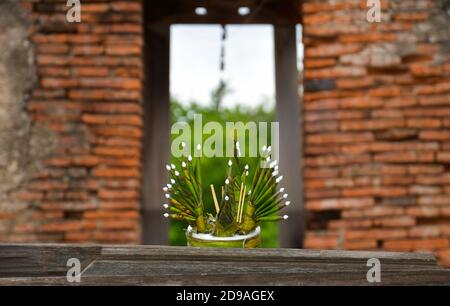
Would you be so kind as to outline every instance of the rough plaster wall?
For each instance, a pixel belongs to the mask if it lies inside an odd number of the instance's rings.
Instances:
[[[40,166],[40,161],[49,154],[54,146],[51,133],[47,129],[32,124],[26,112],[26,106],[25,102],[33,86],[36,82],[36,73],[34,63],[34,55],[32,46],[27,37],[27,23],[22,11],[13,0],[1,0],[0,5],[0,206],[12,205],[7,198],[9,193],[21,188],[24,183],[36,173]]]

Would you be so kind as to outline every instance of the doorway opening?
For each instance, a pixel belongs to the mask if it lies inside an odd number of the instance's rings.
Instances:
[[[175,120],[189,120],[189,116],[197,111],[222,121],[278,121],[280,126],[280,167],[285,176],[285,184],[295,205],[290,206],[290,220],[280,227],[279,244],[277,237],[277,228],[267,231],[272,237],[266,237],[267,246],[301,247],[303,240],[303,207],[301,166],[302,148],[299,98],[298,47],[298,25],[301,21],[298,0],[232,1],[213,1],[171,0],[164,4],[147,4],[145,13],[146,77],[144,113],[145,119],[143,205],[143,239],[145,244],[168,244],[168,222],[162,218],[164,197],[161,187],[166,180],[165,164],[169,161],[171,123]],[[226,25],[227,34],[230,38],[225,47],[225,57],[221,56],[224,48],[215,51],[201,50],[202,42],[196,35],[209,35],[205,29],[209,28],[211,35],[220,33],[221,25]],[[265,33],[263,50],[252,50],[255,34],[244,33],[253,31]],[[237,48],[231,48],[233,39],[240,35],[244,36]],[[196,33],[190,37],[186,33],[189,29]],[[170,240],[174,243],[178,238],[171,235]],[[250,40],[249,49],[243,47]],[[256,56],[261,56],[259,66]],[[258,89],[260,83],[264,90]],[[239,33],[233,38],[233,32]],[[214,39],[219,40],[220,34]],[[177,230],[170,233],[183,231]]]

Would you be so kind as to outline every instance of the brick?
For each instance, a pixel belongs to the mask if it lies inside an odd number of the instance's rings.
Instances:
[[[417,183],[427,185],[446,184],[450,184],[450,173],[446,173],[437,175],[436,174],[428,176],[422,175],[417,177]]]
[[[343,89],[347,89],[366,88],[372,86],[374,83],[374,79],[370,77],[366,77],[362,78],[360,77],[356,77],[358,78],[347,78],[343,79],[341,78],[336,80],[337,89],[338,88]]]
[[[419,197],[418,202],[421,205],[450,205],[450,196],[446,195],[434,195],[430,196],[423,196]]]
[[[364,154],[354,154],[350,155],[349,154],[345,155],[325,155],[317,157],[311,158],[305,158],[305,166],[324,166],[343,165],[351,163],[356,163],[354,164],[363,163],[367,163],[371,160],[370,155]]]
[[[406,188],[402,187],[392,187],[382,186],[384,187],[376,186],[371,187],[355,188],[346,188],[342,189],[342,195],[345,197],[364,197],[369,196],[390,197],[396,197],[403,196],[407,194]]]
[[[79,76],[80,77],[105,77],[109,75],[109,70],[108,68],[98,67],[94,68],[88,67],[77,67],[73,69],[75,75]]]
[[[362,44],[349,44],[345,45],[339,44],[329,44],[327,45],[323,45],[319,47],[310,48],[306,48],[305,52],[305,56],[314,58],[315,57],[330,57],[337,56],[354,53],[358,52],[362,50]]]
[[[133,115],[114,115],[86,114],[81,117],[82,121],[88,124],[103,125],[125,125],[136,126],[143,127],[143,121],[141,116]]]
[[[99,167],[101,168],[97,168],[93,169],[92,175],[95,177],[100,177],[125,178],[140,178],[140,172],[138,169],[134,168],[107,168]]]
[[[41,226],[41,230],[44,232],[68,232],[80,230],[83,226],[81,222],[79,221],[64,221],[62,222],[55,222],[47,223]]]
[[[140,128],[125,126],[100,126],[102,127],[97,127],[93,129],[93,131],[96,135],[101,136],[116,136],[121,137],[140,138],[143,136],[143,132]]]
[[[409,236],[413,238],[428,238],[437,237],[439,236],[441,231],[440,230],[439,226],[416,226],[418,227],[411,228],[409,231]]]
[[[140,195],[139,192],[132,190],[103,190],[103,189],[98,192],[98,197],[102,200],[134,200],[139,199]]]
[[[95,154],[99,156],[104,156],[125,157],[135,157],[139,158],[140,156],[140,150],[135,148],[114,147],[96,147],[94,150]]]
[[[408,167],[408,173],[413,174],[436,174],[441,173],[445,171],[445,168],[441,165],[411,165],[409,166]]]
[[[369,207],[374,205],[374,201],[373,198],[353,198],[351,199],[327,199],[311,201],[306,201],[306,208],[313,211],[332,210],[341,209],[364,208]]]
[[[42,78],[40,82],[42,87],[45,88],[73,88],[78,86],[78,80],[74,79],[53,78],[52,78]]]
[[[93,239],[97,241],[104,242],[122,242],[135,243],[140,240],[140,235],[138,232],[134,231],[97,231],[93,233]]]
[[[393,228],[402,227],[411,227],[416,225],[416,220],[414,217],[408,216],[400,216],[396,217],[391,217],[376,219],[372,222],[374,226],[387,227],[395,227]]]
[[[113,11],[124,12],[141,12],[142,8],[142,6],[140,2],[120,1],[116,2],[112,2],[111,4],[111,8]]]
[[[341,121],[340,127],[342,131],[368,130],[373,130],[393,128],[402,128],[405,124],[404,120],[400,118],[393,118],[395,119],[363,120],[353,120]]]
[[[358,142],[369,141],[373,140],[373,135],[370,133],[327,133],[323,134],[310,135],[306,137],[306,143],[313,144],[339,143],[351,143]]]
[[[44,198],[44,194],[41,192],[32,191],[28,191],[24,190],[25,191],[20,191],[12,193],[9,196],[20,201],[30,202],[39,201],[40,201]]]
[[[395,41],[396,37],[395,33],[387,33],[373,32],[369,32],[371,33],[366,33],[350,34],[339,36],[339,41],[346,44],[351,43],[358,43],[379,42],[383,41],[390,42]]]
[[[108,45],[105,51],[107,55],[140,55],[142,52],[142,47],[139,45]]]
[[[368,112],[364,110],[336,110],[332,112],[315,112],[309,111],[304,114],[304,119],[307,125],[310,122],[330,120],[351,119],[355,119],[364,118],[368,116]]]
[[[408,193],[413,194],[421,195],[440,194],[442,191],[441,187],[422,185],[413,185],[408,187]]]
[[[377,249],[377,242],[375,239],[371,239],[369,240],[347,241],[344,242],[344,248],[347,250],[373,250]]]
[[[88,155],[85,155],[81,156],[76,156],[72,157],[71,165],[91,167],[95,166],[99,164],[99,158],[96,156]]]
[[[418,217],[436,217],[440,215],[440,208],[436,207],[409,207],[411,208],[407,208],[406,213],[411,216]]]
[[[137,222],[133,220],[102,220],[96,223],[96,227],[101,230],[137,230],[138,226]]]
[[[388,229],[381,229],[359,230],[350,230],[346,231],[345,236],[346,240],[356,240],[367,239],[386,240],[390,240],[395,239],[404,238],[408,237],[408,231],[405,229],[398,229],[390,228]]]
[[[128,210],[139,209],[140,204],[136,201],[111,201],[107,200],[109,201],[104,201],[100,202],[99,209],[104,210]]]
[[[438,162],[446,163],[450,163],[450,151],[445,151],[447,152],[438,152],[437,154],[437,158],[436,158]]]
[[[310,249],[335,249],[337,246],[337,238],[329,237],[317,238],[319,237],[306,237],[304,242],[305,248]]]
[[[450,82],[446,82],[444,83],[440,83],[433,85],[427,85],[415,86],[414,91],[416,93],[420,95],[421,95],[442,94],[450,92]]]
[[[404,240],[397,240],[387,241],[383,243],[383,248],[388,251],[406,251],[433,250],[446,248],[450,245],[448,239],[406,239]]]
[[[340,191],[336,189],[325,189],[321,190],[305,190],[305,196],[307,199],[311,199],[326,198],[337,197],[340,195]]]
[[[139,215],[137,211],[133,210],[125,211],[102,211],[98,210],[96,211],[87,211],[83,216],[87,219],[117,219],[121,220],[130,219],[138,219]]]
[[[419,135],[420,139],[429,140],[450,140],[450,131],[448,130],[422,130]]]
[[[415,63],[410,65],[411,73],[412,75],[418,77],[426,77],[441,76],[444,72],[442,66],[431,66],[425,65],[421,63]]]
[[[337,67],[327,68],[315,69],[311,69],[305,70],[304,74],[304,78],[308,80],[309,79],[326,79],[331,78],[350,77],[364,76],[368,73],[364,67],[339,66]],[[333,87],[325,89],[335,89]]]
[[[380,107],[382,107],[384,103],[382,99],[377,98],[373,98],[365,96],[366,97],[362,97],[348,98],[339,100],[339,108],[346,109],[370,109]]]
[[[412,119],[408,119],[406,123],[406,127],[417,128],[429,129],[440,128],[442,125],[442,121],[439,119],[429,119],[431,118],[425,119],[418,118],[414,118]]]
[[[353,220],[332,220],[328,222],[327,228],[330,230],[338,230],[347,229],[354,228],[352,229],[364,228],[368,228],[372,227],[373,223],[371,219],[357,219]]]
[[[391,162],[402,163],[423,162],[432,162],[434,161],[434,157],[433,153],[424,152],[424,153],[412,151],[410,151],[402,154],[394,153],[378,153],[374,155],[374,160],[380,162]]]
[[[312,69],[328,67],[332,67],[336,65],[337,61],[333,58],[314,59],[306,58],[304,61],[305,70],[306,69]]]
[[[423,96],[419,97],[419,101],[420,105],[428,106],[450,105],[450,94],[445,94],[447,95],[439,95],[427,96]]]
[[[423,21],[427,20],[428,16],[429,15],[425,12],[399,12],[394,15],[394,20],[403,21],[412,21],[416,22],[419,21]]]
[[[338,130],[338,126],[339,126],[337,121],[325,121],[323,122],[312,122],[305,124],[305,132],[309,133],[326,132],[334,132]]]

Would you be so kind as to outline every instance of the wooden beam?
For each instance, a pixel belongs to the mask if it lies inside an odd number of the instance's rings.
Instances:
[[[354,251],[281,249],[227,249],[153,246],[98,246],[29,244],[21,245],[0,245],[0,285],[159,285],[220,286],[231,285],[235,286],[326,285],[369,285],[366,276],[369,269],[366,262],[373,257],[381,261],[381,285],[450,285],[450,271],[437,266],[433,254]],[[80,283],[68,283],[66,275],[68,270],[67,263],[68,258],[79,258],[83,260]]]
[[[168,220],[162,217],[163,212],[164,194],[162,190],[163,185],[167,183],[167,172],[164,167],[168,160],[169,156],[170,124],[170,90],[169,85],[170,51],[170,25],[153,25],[146,22],[145,29],[145,74],[144,105],[144,157],[142,193],[143,197],[142,217],[143,227],[143,244],[168,244]]]
[[[303,199],[303,179],[301,162],[302,156],[302,130],[298,91],[299,87],[299,81],[297,67],[297,43],[296,26],[292,25],[282,26],[278,25],[274,27],[275,43],[276,91],[276,106],[277,120],[280,124],[280,135],[279,139],[280,155],[280,169],[284,176],[284,187],[286,187],[289,193],[289,197],[292,203],[286,210],[289,216],[288,220],[281,223],[280,230],[280,242],[282,247],[301,248],[303,244],[304,228]]]
[[[151,1],[150,7],[150,17],[154,22],[166,24],[277,24],[281,25],[292,24],[296,24],[301,22],[301,0],[168,0],[163,3],[160,1]],[[246,7],[250,9],[250,13],[245,16],[241,16],[238,12],[239,7]],[[196,14],[196,7],[206,8],[207,14],[200,16]]]

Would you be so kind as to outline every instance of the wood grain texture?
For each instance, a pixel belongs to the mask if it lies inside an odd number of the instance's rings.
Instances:
[[[212,249],[158,246],[90,246],[68,245],[5,245],[0,244],[0,285],[74,285],[66,281],[67,259],[76,257],[82,260],[83,270],[80,283],[76,285],[257,285],[367,285],[366,274],[369,269],[366,265],[368,258],[378,258],[381,263],[381,285],[450,285],[450,271],[437,266],[434,256],[430,254],[410,253],[366,252],[348,251],[284,249],[258,249],[254,250],[232,249]]]

